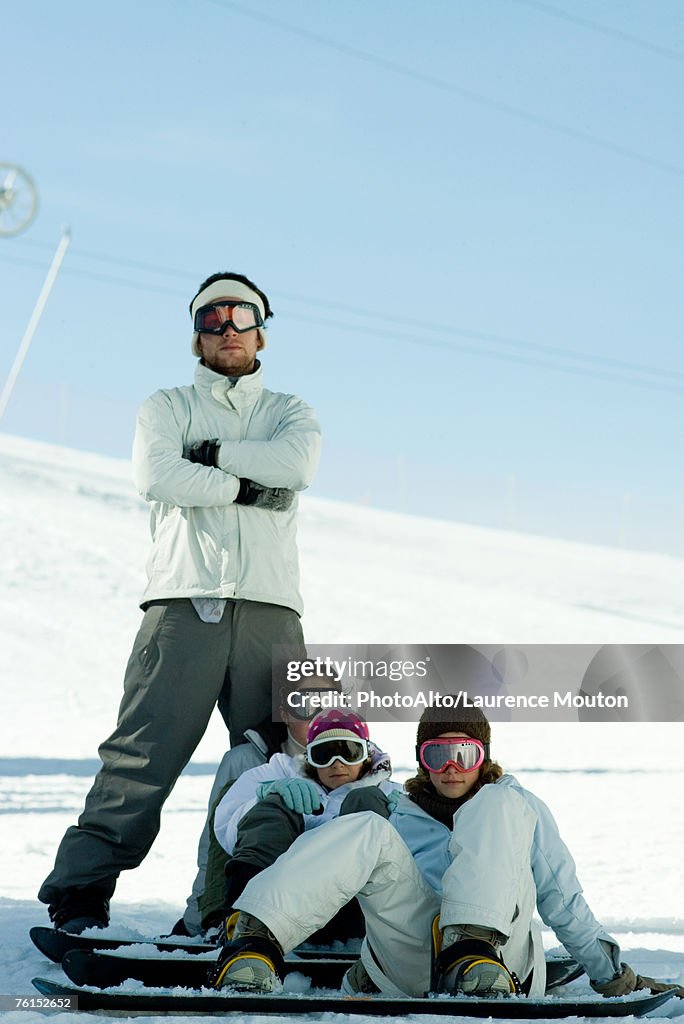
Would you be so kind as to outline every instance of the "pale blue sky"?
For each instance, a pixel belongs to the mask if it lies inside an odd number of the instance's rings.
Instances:
[[[157,387],[187,383],[193,375],[187,303],[203,277],[221,268],[244,271],[269,293],[275,312],[264,362],[269,387],[299,393],[317,408],[326,433],[323,465],[311,493],[429,515],[684,554],[684,487],[680,470],[684,381],[682,353],[682,255],[684,6],[677,0],[243,0],[178,0],[100,4],[23,0],[3,20],[1,161],[18,162],[37,180],[42,205],[28,231],[0,241],[1,375],[6,376],[64,223],[72,226],[73,240],[1,430],[117,455],[129,454],[136,406]]]

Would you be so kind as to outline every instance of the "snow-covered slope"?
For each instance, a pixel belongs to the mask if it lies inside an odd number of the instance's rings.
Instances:
[[[305,634],[309,643],[676,643],[684,639],[684,560],[554,540],[362,508],[304,495],[301,501],[300,541]],[[109,731],[126,659],[140,616],[138,607],[148,542],[146,506],[133,489],[128,463],[0,435],[0,558],[2,563],[0,674],[5,681],[5,723],[13,723],[11,750],[14,755],[93,756],[93,739]],[[218,757],[224,739],[213,730],[197,756],[204,760]],[[36,709],[27,727],[26,708]]]
[[[60,974],[28,946],[27,927],[46,920],[43,908],[32,900],[65,827],[76,818],[95,766],[96,745],[113,727],[125,663],[137,624],[148,538],[145,506],[132,488],[128,463],[0,435],[0,558],[2,563],[0,673],[3,683],[2,749],[0,753],[0,808],[3,830],[3,860],[0,887],[0,992],[30,995],[29,978],[38,973]],[[371,510],[304,496],[301,502],[300,542],[306,633],[309,642],[410,643],[680,643],[684,636],[684,561],[656,555],[601,548]],[[684,931],[680,852],[684,847],[682,723],[647,726],[595,723],[570,726],[499,725],[495,730],[497,757],[550,805],[573,852],[592,907],[627,948],[626,958],[645,973],[684,979]],[[164,812],[161,836],[142,867],[122,877],[114,906],[114,924],[149,932],[167,928],[180,912],[193,875],[194,847],[212,777],[201,763],[219,760],[225,741],[223,727],[215,721],[195,757],[195,773],[182,777]],[[402,775],[412,766],[411,728],[388,726],[376,728]],[[37,1023],[38,1015],[22,1013],[22,1024]]]

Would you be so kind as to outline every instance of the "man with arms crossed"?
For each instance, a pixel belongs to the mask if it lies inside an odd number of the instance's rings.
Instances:
[[[76,933],[88,927],[107,927],[110,901],[120,871],[139,866],[158,834],[162,806],[199,742],[217,703],[234,745],[271,712],[272,645],[286,645],[297,658],[304,654],[296,543],[296,493],[312,481],[320,454],[320,430],[312,409],[296,396],[264,389],[258,354],[266,345],[265,322],[273,314],[266,294],[242,274],[220,273],[207,278],[190,304],[193,323],[192,351],[199,359],[193,385],[155,392],[139,411],[133,455],[136,488],[150,504],[153,547],[147,566],[148,582],[142,601],[144,616],[128,663],[116,730],[99,748],[103,766],[95,780],[78,823],[68,829],[58,849],[55,866],[38,893],[56,927]]]

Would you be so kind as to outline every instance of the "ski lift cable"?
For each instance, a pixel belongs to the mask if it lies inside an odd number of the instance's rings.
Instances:
[[[396,330],[386,330],[362,324],[354,328],[362,335],[390,338],[394,341],[456,353],[460,352],[480,358],[491,359],[551,370],[588,378],[603,379],[612,383],[627,384],[647,390],[678,394],[684,393],[684,387],[671,386],[637,376],[626,376],[586,367],[574,367],[555,361],[538,359],[512,352],[504,352],[437,339],[397,334]],[[141,291],[151,291],[175,296],[181,299],[182,293],[177,289],[153,284],[149,285],[104,274],[65,267],[63,273],[121,287],[126,287]],[[296,316],[299,321],[333,329],[349,330],[349,321],[327,320],[297,312]],[[0,261],[20,263],[24,266],[42,267],[38,262],[22,259],[13,261],[0,255]],[[669,374],[670,378],[674,376],[684,376],[674,371],[655,371]],[[625,372],[635,372],[624,366]],[[577,359],[576,353],[571,357]]]
[[[684,62],[684,53],[651,42],[622,30],[602,25],[592,20],[553,6],[540,0],[513,0],[518,4],[543,13],[583,27],[587,29],[618,40],[622,42],[676,62]]]
[[[478,329],[423,321],[367,308],[318,299],[305,295],[273,289],[269,289],[271,295],[297,304],[340,312],[353,316],[446,335],[476,339],[512,350],[518,349],[614,370],[684,381],[684,371],[658,367],[643,363],[624,360],[506,336]],[[190,281],[189,272],[125,258],[111,257],[91,251],[72,248],[72,256],[95,260],[106,264],[126,266],[160,275],[173,276]],[[172,287],[141,282],[69,267],[64,271],[104,283],[115,284],[140,290],[180,296],[180,291]],[[39,266],[35,262],[19,259],[13,262],[27,266]],[[35,247],[47,247],[42,243],[22,241]]]
[[[450,93],[464,100],[554,132],[680,178],[684,178],[684,167],[631,149],[623,145],[514,105],[461,86],[449,81],[364,50],[245,7],[233,0],[206,0],[206,2],[288,33],[299,36],[319,45],[401,76]]]

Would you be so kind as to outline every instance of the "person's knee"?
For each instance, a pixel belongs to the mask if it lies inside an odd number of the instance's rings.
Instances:
[[[248,812],[243,821],[250,815],[257,821],[262,820],[267,820],[278,825],[282,828],[291,830],[293,834],[300,835],[304,830],[304,816],[302,812],[296,811],[288,806],[280,793],[274,792],[260,798],[257,804]]]
[[[376,851],[392,849],[398,845],[405,846],[399,836],[397,831],[385,816],[373,810],[364,809],[354,813],[353,819],[348,812],[344,817],[336,819],[340,827],[351,832],[355,839],[359,843],[366,849],[370,857],[370,851]]]
[[[464,842],[471,842],[485,834],[496,837],[503,844],[514,842],[516,848],[530,843],[537,823],[537,814],[520,792],[508,786],[488,785],[482,788],[472,800],[468,801],[456,812],[454,829],[450,843],[459,845]]]
[[[476,799],[467,802],[458,812],[460,818],[465,819],[475,815],[495,816],[500,815],[517,817],[529,806],[520,793],[508,786],[486,785],[477,794]]]
[[[304,831],[304,819],[302,814],[287,807],[278,793],[272,793],[258,801],[256,805],[247,812],[239,823],[233,851],[233,855],[241,860],[247,860],[259,864],[261,868],[269,865],[295,841]]]
[[[340,815],[354,814],[369,811],[381,816],[386,819],[390,816],[387,800],[383,792],[378,788],[374,786],[351,791],[343,800],[340,810]]]

